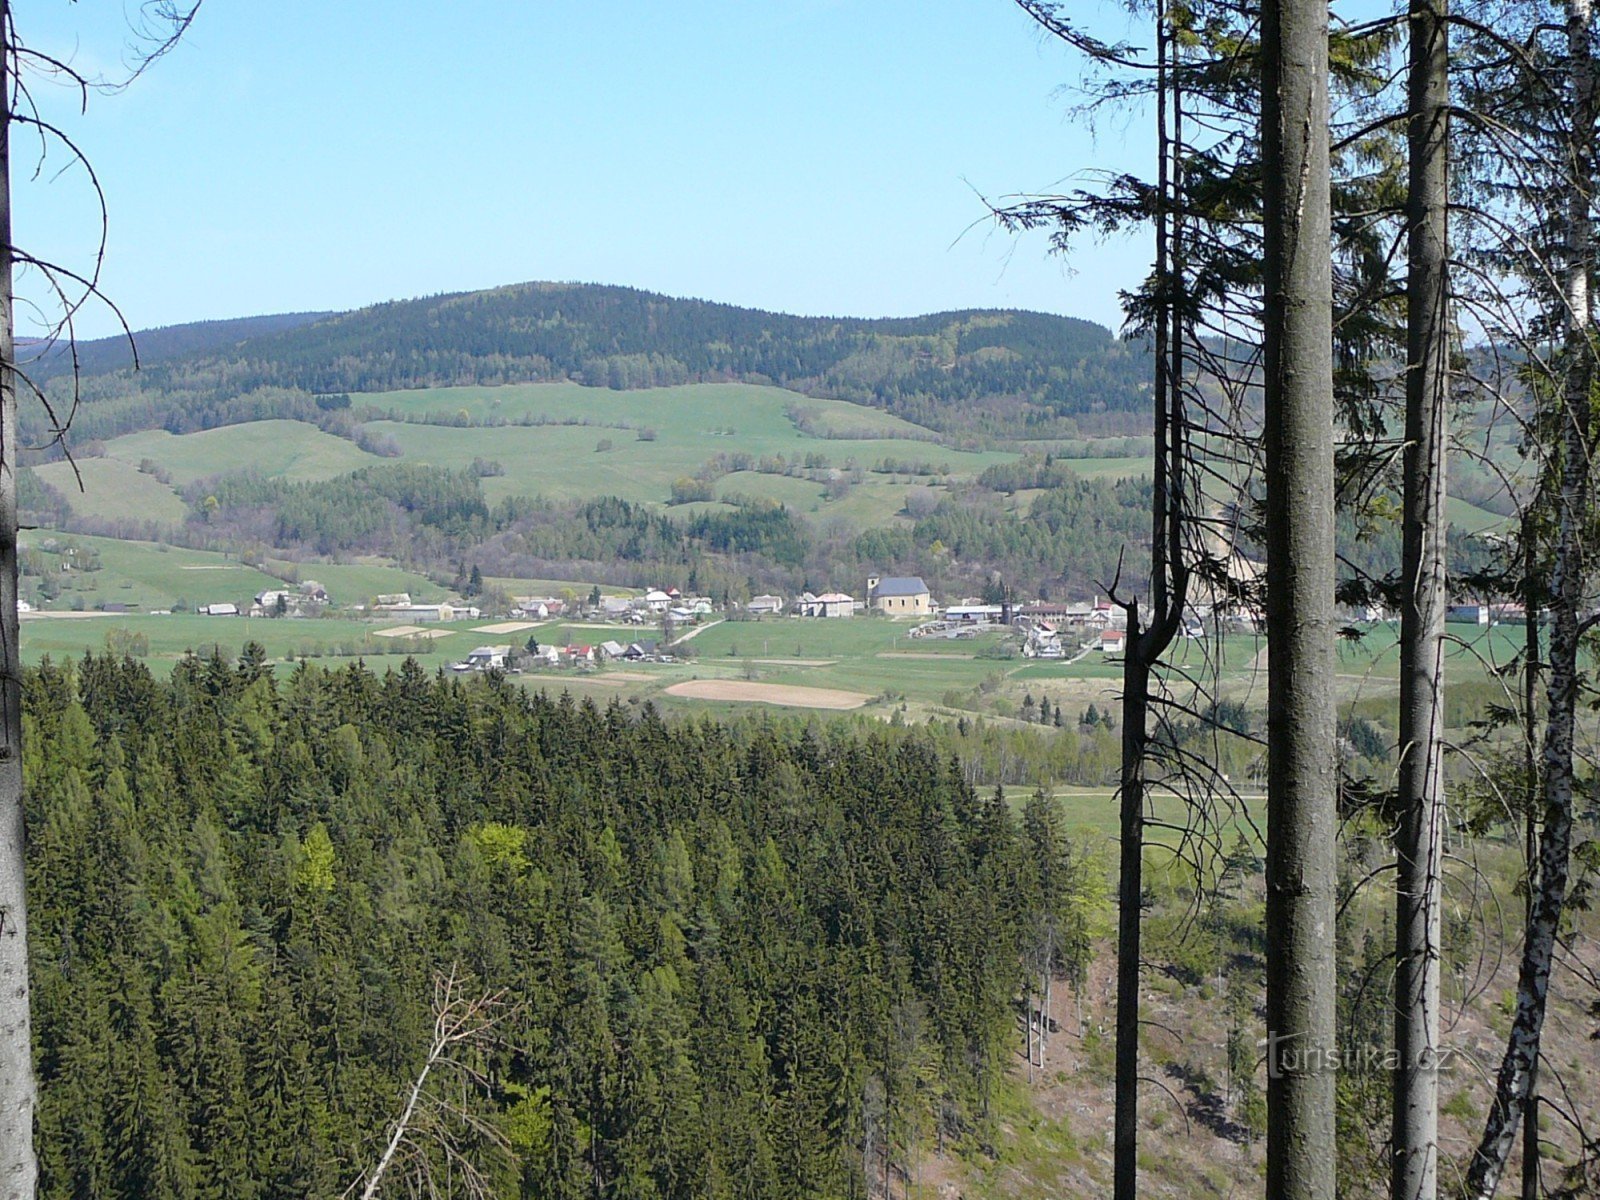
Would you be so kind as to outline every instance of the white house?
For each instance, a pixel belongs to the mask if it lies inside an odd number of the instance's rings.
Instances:
[[[476,648],[469,653],[463,663],[457,665],[458,669],[476,671],[485,671],[493,669],[504,669],[510,650],[510,645],[491,645]]]
[[[806,592],[796,606],[801,616],[830,618],[853,616],[855,600],[848,594],[833,592],[816,595]]]
[[[646,593],[644,598],[646,607],[653,613],[664,613],[672,606],[672,597],[667,593],[656,589],[652,589]]]
[[[236,616],[240,615],[237,605],[230,603],[210,603],[200,607],[199,611],[200,615],[215,616]]]
[[[781,596],[766,594],[753,597],[746,606],[746,611],[753,615],[778,615],[782,613],[785,601]]]
[[[1123,630],[1111,629],[1101,630],[1100,637],[1100,648],[1104,654],[1114,654],[1121,653],[1125,648],[1126,635]]]

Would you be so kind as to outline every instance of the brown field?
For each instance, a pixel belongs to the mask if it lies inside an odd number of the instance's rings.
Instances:
[[[672,685],[665,690],[669,694],[684,697],[710,700],[771,703],[784,706],[839,710],[858,708],[872,699],[865,694],[841,690],[787,685],[778,685],[732,680],[692,680]]]

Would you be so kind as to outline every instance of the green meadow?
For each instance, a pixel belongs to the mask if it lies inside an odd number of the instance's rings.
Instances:
[[[250,470],[265,476],[315,482],[386,461],[359,449],[350,441],[329,434],[303,421],[267,420],[176,435],[163,430],[151,430],[122,436],[106,443],[107,456],[136,465],[148,458],[167,470],[179,487],[196,479],[227,472]]]
[[[813,464],[809,472],[837,472],[842,480],[748,471],[727,474],[713,484],[718,498],[755,496],[779,501],[798,511],[860,529],[892,522],[905,506],[907,488],[970,480],[989,465],[1014,460],[1015,452],[954,450],[938,444],[928,430],[881,410],[752,384],[703,384],[622,392],[570,384],[533,384],[373,393],[352,397],[356,405],[400,418],[371,420],[364,429],[392,440],[405,460],[458,470],[488,459],[504,472],[482,479],[490,503],[518,494],[573,500],[606,494],[667,508],[674,481],[695,476],[719,455],[735,453]],[[105,520],[131,517],[175,524],[185,516],[179,493],[186,484],[219,473],[247,470],[300,482],[316,482],[389,461],[303,421],[271,420],[175,435],[164,430],[142,431],[106,441],[104,457],[81,462],[82,492],[70,464],[52,463],[37,468],[40,478],[64,494],[75,515]],[[1086,473],[1111,475],[1149,469],[1144,459],[1084,460]],[[891,474],[871,470],[886,460],[934,471]]]
[[[170,524],[182,523],[187,509],[173,488],[151,475],[140,471],[136,462],[113,457],[79,459],[75,464],[62,461],[40,465],[34,469],[38,479],[60,492],[77,516],[109,521],[133,519]]]

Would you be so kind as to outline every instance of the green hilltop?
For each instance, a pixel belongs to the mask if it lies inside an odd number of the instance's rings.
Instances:
[[[612,286],[529,282],[490,290],[390,302],[320,318],[310,315],[200,323],[141,335],[143,370],[132,372],[125,339],[88,343],[80,348],[83,405],[75,428],[79,438],[102,438],[152,427],[180,432],[268,416],[298,417],[314,411],[308,397],[447,386],[569,381],[618,390],[707,382],[767,384],[883,409],[943,434],[1022,437],[1144,431],[1149,354],[1088,321],[1033,312],[969,310],[906,318],[871,319],[793,316]],[[35,366],[34,374],[60,397],[71,391],[70,371],[59,354]]]

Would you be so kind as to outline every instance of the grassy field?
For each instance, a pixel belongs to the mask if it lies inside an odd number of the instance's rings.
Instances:
[[[718,480],[717,494],[740,493],[781,500],[804,512],[844,516],[857,526],[882,524],[903,507],[906,485],[876,475],[867,469],[885,459],[925,459],[951,469],[954,478],[971,478],[988,466],[1016,457],[1002,452],[963,452],[919,442],[886,439],[856,440],[821,439],[765,420],[731,438],[700,415],[662,422],[654,440],[642,441],[633,432],[564,425],[515,426],[493,429],[378,421],[368,427],[395,440],[408,461],[459,469],[482,457],[500,463],[505,474],[483,479],[484,493],[491,502],[516,494],[570,499],[612,494],[635,502],[667,503],[674,480],[695,476],[716,454],[735,451],[759,456],[823,456],[833,469],[866,471],[862,483],[844,491],[841,501],[860,493],[854,506],[824,499],[825,483],[786,475],[744,472]]]
[[[113,457],[79,459],[76,475],[72,464],[61,462],[43,464],[34,469],[41,481],[57,490],[66,499],[75,516],[104,520],[135,518],[172,524],[181,523],[187,509],[172,487],[138,469],[138,460],[128,461]]]
[[[53,575],[63,589],[59,598],[48,607],[56,609],[93,608],[106,603],[124,604],[135,610],[167,609],[181,602],[191,607],[205,603],[245,602],[262,590],[283,586],[272,576],[218,553],[177,548],[158,543],[131,541],[85,535],[31,531],[22,538],[24,548],[40,547],[52,539],[98,555],[99,570],[78,570]],[[28,574],[22,578],[22,594],[38,602],[40,580]],[[53,567],[67,560],[64,555],[44,554],[44,559]]]
[[[319,481],[385,461],[356,447],[352,442],[333,436],[303,421],[269,420],[178,435],[161,430],[145,431],[116,438],[106,444],[108,456],[136,465],[147,457],[165,468],[179,486],[199,478],[231,471],[252,470],[269,477],[284,477],[300,481]]]
[[[716,455],[735,452],[817,464],[811,470],[837,469],[846,478],[829,490],[826,480],[749,471],[726,475],[715,484],[719,497],[735,494],[772,498],[803,512],[859,529],[892,522],[905,503],[906,488],[969,479],[989,465],[1016,458],[1006,451],[959,451],[937,445],[928,430],[880,410],[749,384],[707,384],[624,392],[565,384],[425,389],[364,395],[357,402],[403,418],[370,422],[370,432],[391,436],[406,460],[459,469],[485,458],[500,463],[505,473],[482,480],[490,503],[515,494],[567,499],[606,495],[666,506],[674,480],[698,474]],[[178,522],[185,514],[177,492],[188,483],[213,474],[246,469],[299,482],[315,482],[386,461],[304,422],[275,420],[177,435],[158,429],[109,440],[105,458],[84,461],[85,493],[80,493],[67,463],[39,467],[40,477],[66,495],[76,514],[106,519],[133,515]],[[887,476],[870,470],[884,459],[936,468],[935,474]],[[148,459],[172,480],[170,486],[137,468]],[[787,411],[797,406],[806,432]],[[1100,472],[1105,464],[1088,462],[1085,469]]]
[[[587,387],[572,382],[481,387],[435,388],[364,394],[354,399],[359,404],[420,417],[431,415],[483,424],[529,420],[574,421],[626,429],[650,426],[665,434],[669,425],[681,425],[722,438],[737,438],[741,449],[749,438],[792,438],[798,433],[784,409],[792,404],[805,410],[820,430],[884,438],[930,438],[927,429],[880,410],[837,400],[812,398],[780,388],[743,384],[699,384],[629,391]]]

